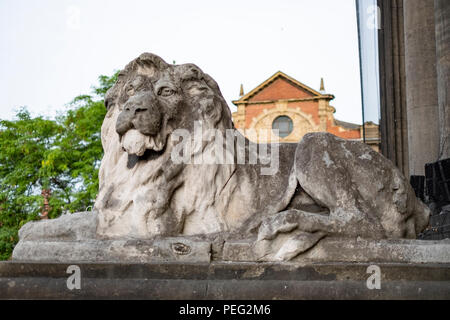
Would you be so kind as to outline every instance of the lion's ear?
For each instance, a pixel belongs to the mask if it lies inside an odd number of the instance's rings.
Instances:
[[[176,77],[180,79],[182,82],[189,81],[202,80],[204,75],[200,68],[199,68],[194,64],[188,63],[190,64],[177,65],[174,70]]]
[[[146,76],[151,78],[155,78],[159,77],[159,73],[167,68],[168,68],[168,64],[164,60],[158,56],[150,53],[143,53],[136,59],[137,69],[138,73]]]

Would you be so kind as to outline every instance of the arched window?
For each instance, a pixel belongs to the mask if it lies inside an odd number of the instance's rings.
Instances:
[[[293,130],[293,122],[291,118],[287,116],[279,116],[273,121],[272,125],[272,129],[275,130],[279,130],[278,135],[282,138],[283,138],[289,135]]]

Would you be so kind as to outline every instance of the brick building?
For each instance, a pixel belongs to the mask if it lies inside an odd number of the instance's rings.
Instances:
[[[307,132],[329,132],[344,139],[362,140],[363,134],[362,125],[340,121],[334,118],[335,109],[329,102],[334,99],[334,95],[325,93],[323,79],[319,92],[313,89],[280,71],[278,72],[249,92],[245,95],[241,84],[240,99],[232,101],[237,107],[237,112],[233,112],[233,120],[236,128],[240,130],[251,140],[261,142],[270,142],[274,137],[269,134],[262,135],[258,132],[270,132],[274,129],[279,129],[279,142],[298,142]],[[371,123],[366,123],[366,141],[374,150],[379,150],[379,140],[378,126]],[[251,129],[255,129],[256,135],[250,135]]]

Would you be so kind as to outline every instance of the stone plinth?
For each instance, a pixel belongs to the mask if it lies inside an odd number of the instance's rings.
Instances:
[[[366,271],[370,263],[334,263],[302,265],[290,263],[228,263],[224,262],[202,263],[155,263],[147,264],[111,263],[77,263],[81,271],[81,289],[68,290],[67,285],[67,270],[69,263],[1,262],[0,267],[0,299],[118,299],[130,298],[149,299],[450,299],[450,264],[407,264],[378,263],[381,273],[381,289],[367,289],[367,279],[372,275]]]

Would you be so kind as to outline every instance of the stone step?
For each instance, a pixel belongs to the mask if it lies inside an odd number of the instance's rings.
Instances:
[[[450,299],[450,264],[412,264],[378,263],[380,284],[380,289],[369,289],[367,284],[369,277],[373,277],[374,273],[370,263],[328,263],[304,265],[289,263],[227,263],[223,262],[203,263],[145,263],[141,264],[119,263],[73,263],[80,269],[80,289],[69,289],[67,283],[74,274],[66,272],[71,264],[61,263],[8,262],[0,262],[0,299],[233,299],[422,299]]]

